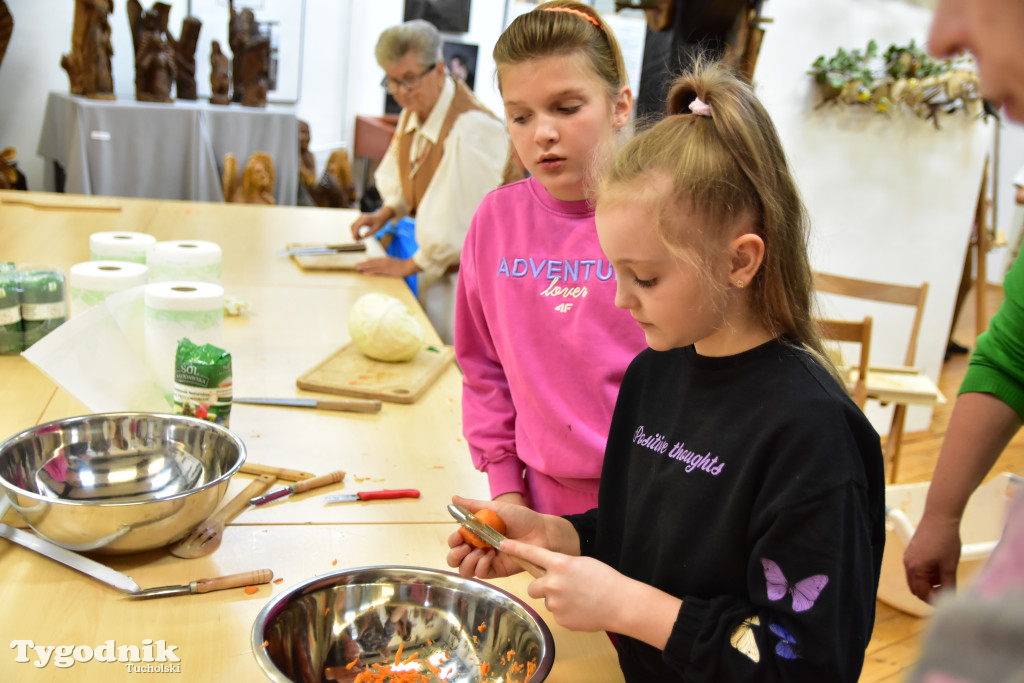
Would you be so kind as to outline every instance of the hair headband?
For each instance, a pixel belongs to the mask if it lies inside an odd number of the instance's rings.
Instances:
[[[698,97],[693,100],[689,105],[689,108],[692,113],[699,116],[711,117],[711,105],[704,102]]]
[[[564,7],[546,7],[541,11],[552,12],[564,12],[576,15],[591,23],[601,31],[601,26],[597,19],[585,12],[574,8]]]

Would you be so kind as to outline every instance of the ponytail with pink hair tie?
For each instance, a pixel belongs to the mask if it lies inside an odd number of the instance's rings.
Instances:
[[[711,105],[702,101],[698,96],[689,104],[689,108],[692,113],[699,116],[711,117],[712,110],[711,109]]]

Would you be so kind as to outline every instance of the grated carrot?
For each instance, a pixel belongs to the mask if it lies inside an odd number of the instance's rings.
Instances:
[[[395,666],[401,665],[401,659],[404,646],[404,642],[400,642],[399,646],[396,653],[395,662]]]
[[[278,578],[274,580],[273,583],[278,584],[282,583],[283,582],[283,578]]]
[[[245,590],[245,593],[252,595],[259,591],[257,586],[246,586],[244,590]]]
[[[486,629],[486,622],[482,622],[478,627],[477,630],[481,633],[483,633]]]
[[[359,658],[357,657],[347,664],[345,668],[349,670],[350,670],[356,665],[359,660]]]

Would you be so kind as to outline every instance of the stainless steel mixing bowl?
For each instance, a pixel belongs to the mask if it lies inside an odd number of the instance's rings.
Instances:
[[[339,571],[316,577],[289,589],[267,604],[257,617],[252,630],[252,649],[260,666],[270,679],[279,683],[298,682],[351,681],[363,670],[394,665],[401,646],[402,671],[421,671],[430,681],[439,676],[450,683],[512,681],[534,683],[545,680],[554,660],[554,643],[548,627],[534,610],[513,595],[479,580],[462,578],[456,574],[418,567],[374,566]]]
[[[39,534],[71,550],[113,553],[134,553],[161,547],[180,539],[213,512],[225,492],[230,478],[245,461],[245,448],[240,438],[224,427],[192,417],[150,413],[107,413],[81,416],[55,421],[25,430],[0,444],[0,485],[21,517]]]

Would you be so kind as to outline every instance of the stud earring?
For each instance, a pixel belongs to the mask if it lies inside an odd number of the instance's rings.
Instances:
[[[737,280],[734,285],[738,288],[742,288],[746,285],[745,284],[743,280]]]

